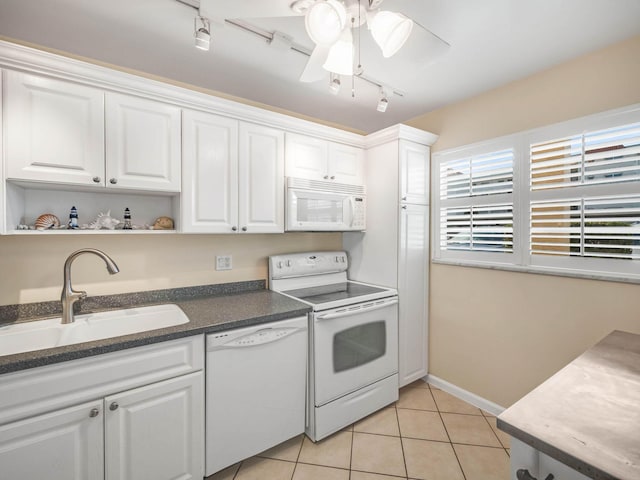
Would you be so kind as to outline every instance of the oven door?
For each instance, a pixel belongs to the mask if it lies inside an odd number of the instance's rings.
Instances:
[[[314,313],[313,318],[313,361],[315,405],[320,406],[398,372],[398,303],[397,296]]]

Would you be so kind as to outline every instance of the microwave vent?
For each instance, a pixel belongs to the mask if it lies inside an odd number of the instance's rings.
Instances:
[[[366,195],[366,190],[364,185],[354,185],[305,179],[292,177],[288,177],[287,182],[288,188],[294,188],[306,190],[312,190],[326,192],[351,194],[356,195]]]

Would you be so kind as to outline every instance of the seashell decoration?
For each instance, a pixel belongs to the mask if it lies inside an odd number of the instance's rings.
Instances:
[[[98,216],[95,221],[88,225],[88,228],[97,230],[104,229],[110,230],[114,230],[117,225],[122,222],[110,216],[110,209],[106,214],[101,212]]]
[[[156,219],[154,224],[153,227],[154,230],[170,230],[174,229],[174,222],[172,218],[165,216],[161,216]]]
[[[36,230],[43,230],[56,228],[60,226],[60,222],[57,216],[50,213],[40,215],[35,222],[35,226]]]

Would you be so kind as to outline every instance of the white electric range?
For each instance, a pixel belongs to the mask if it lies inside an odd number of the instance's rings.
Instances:
[[[347,253],[334,251],[288,254],[269,257],[269,281],[270,289],[310,305],[313,309],[309,316],[309,373],[307,435],[315,442],[366,416],[398,399],[398,298],[396,289],[350,281],[347,277],[348,261]]]

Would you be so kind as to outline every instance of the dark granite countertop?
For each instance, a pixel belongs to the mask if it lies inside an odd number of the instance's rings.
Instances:
[[[512,436],[593,479],[640,480],[640,335],[618,331],[614,331],[590,349],[509,408],[498,417],[498,427]]]
[[[310,306],[266,289],[263,281],[257,281],[146,292],[90,298],[86,300],[79,314],[94,311],[168,303],[174,303],[182,309],[190,320],[185,324],[122,336],[48,349],[3,356],[0,351],[0,374],[101,354],[134,347],[205,333],[210,333],[260,324],[305,315],[310,311]],[[56,316],[57,301],[3,309],[0,321],[23,321],[32,316],[41,319],[43,310],[49,317]]]

